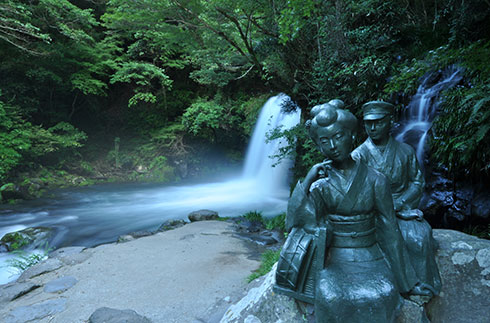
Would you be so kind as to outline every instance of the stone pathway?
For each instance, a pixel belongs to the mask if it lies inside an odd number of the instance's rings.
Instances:
[[[235,237],[232,224],[218,221],[193,222],[177,229],[119,244],[110,244],[88,249],[74,247],[59,250],[51,255],[49,260],[26,271],[16,283],[0,286],[0,322],[49,322],[56,323],[97,321],[91,316],[98,308],[107,307],[104,313],[111,313],[110,309],[126,310],[155,322],[217,322],[231,303],[238,300],[245,294],[247,285],[246,277],[259,266],[257,254],[251,244]]]

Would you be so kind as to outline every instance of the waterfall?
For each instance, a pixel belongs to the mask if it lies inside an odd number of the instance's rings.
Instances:
[[[401,130],[395,138],[399,141],[408,143],[413,146],[416,151],[418,161],[422,166],[424,158],[424,149],[425,141],[434,119],[437,114],[440,102],[439,95],[442,91],[454,86],[460,82],[463,76],[461,68],[451,66],[443,71],[439,71],[435,73],[430,73],[424,77],[416,93],[412,98],[404,113],[404,117],[401,122]]]
[[[249,211],[259,211],[265,216],[275,216],[286,211],[289,192],[287,181],[292,161],[285,159],[278,163],[278,159],[268,157],[277,154],[278,150],[286,144],[283,139],[266,142],[266,134],[278,126],[288,130],[298,123],[300,118],[299,109],[291,113],[282,113],[281,106],[290,99],[287,95],[281,94],[270,99],[263,107],[258,120],[249,146],[243,173],[236,176],[234,180],[222,181],[218,177],[214,183],[180,184],[108,184],[62,190],[52,197],[23,202],[4,210],[0,206],[0,238],[5,233],[20,230],[24,228],[41,226],[53,228],[53,237],[49,243],[50,247],[56,248],[75,245],[88,247],[114,241],[121,235],[136,231],[156,230],[164,221],[171,219],[186,219],[190,212],[201,209],[211,209],[217,211],[221,217],[239,216]],[[0,285],[16,279],[20,273],[8,266],[8,260],[16,256],[0,251]]]
[[[278,153],[281,148],[287,144],[285,139],[278,139],[271,141],[266,140],[267,134],[279,127],[283,130],[287,130],[297,125],[300,121],[300,109],[290,112],[283,112],[282,106],[291,99],[286,94],[280,94],[269,99],[263,107],[257,120],[247,152],[243,173],[244,179],[253,179],[261,182],[260,188],[267,192],[272,192],[276,189],[287,187],[287,181],[289,177],[289,171],[292,166],[292,161],[287,159],[279,160],[274,155]]]

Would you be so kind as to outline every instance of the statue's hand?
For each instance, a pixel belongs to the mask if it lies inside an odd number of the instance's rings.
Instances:
[[[331,166],[330,166],[332,162],[331,160],[326,160],[322,162],[315,164],[310,170],[306,176],[304,180],[304,185],[306,193],[309,192],[310,187],[313,183],[315,181],[320,178],[325,177],[326,177],[327,170],[331,168]]]
[[[396,213],[397,217],[402,219],[405,220],[413,220],[422,221],[423,219],[423,212],[418,209],[411,209],[407,210],[403,210],[399,211]]]
[[[420,282],[416,284],[409,293],[410,295],[427,296],[431,297],[434,295],[432,287],[424,283],[420,283]]]
[[[395,211],[401,211],[404,206],[404,201],[401,199],[394,199],[394,207]]]

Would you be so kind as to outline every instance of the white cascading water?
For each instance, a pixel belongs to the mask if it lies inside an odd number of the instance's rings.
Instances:
[[[28,227],[48,227],[53,229],[53,236],[50,242],[50,248],[58,248],[68,246],[92,246],[115,241],[119,235],[142,230],[155,230],[165,221],[171,219],[185,219],[190,212],[201,209],[211,209],[217,211],[220,216],[238,216],[250,211],[260,211],[265,216],[273,216],[285,212],[289,193],[287,182],[291,160],[283,160],[279,165],[271,167],[277,162],[269,158],[284,143],[276,142],[265,143],[267,133],[277,126],[292,127],[299,122],[299,109],[291,114],[281,113],[281,104],[289,99],[284,93],[270,99],[263,108],[250,143],[243,173],[234,180],[211,183],[190,185],[120,184],[101,185],[62,191],[53,198],[30,201],[14,206],[4,205],[0,207],[0,237],[9,232],[19,231]],[[19,274],[14,268],[9,268],[7,260],[15,257],[11,254],[0,252],[0,285],[18,278]],[[30,253],[40,252],[31,249]]]
[[[421,165],[424,159],[424,147],[427,136],[435,116],[437,115],[439,104],[440,104],[439,95],[442,91],[454,86],[460,82],[463,76],[461,68],[452,66],[441,73],[440,79],[437,83],[433,84],[433,80],[434,74],[430,74],[424,77],[416,93],[412,98],[405,111],[405,119],[401,121],[402,125],[401,130],[395,138],[399,141],[408,143],[412,145],[416,151],[417,159]]]
[[[281,140],[279,139],[271,141],[264,140],[270,132],[277,128],[284,130],[288,130],[300,123],[300,109],[285,114],[281,110],[282,105],[291,98],[284,94],[280,94],[271,98],[266,102],[261,111],[252,136],[247,153],[243,173],[243,177],[247,179],[253,179],[261,182],[260,187],[267,192],[273,192],[276,190],[281,190],[288,186],[289,170],[293,165],[291,160],[284,159],[279,162],[275,155],[279,150],[287,144],[285,139]]]

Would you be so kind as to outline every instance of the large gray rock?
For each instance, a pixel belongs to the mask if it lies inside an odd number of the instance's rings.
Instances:
[[[9,302],[18,298],[41,286],[32,282],[19,283],[11,283],[4,285],[0,285],[0,304]]]
[[[79,264],[90,258],[91,254],[90,250],[85,247],[79,246],[74,246],[68,247],[58,249],[49,254],[49,258],[57,259],[67,265],[72,265]]]
[[[219,323],[225,323],[252,322],[256,323],[281,322],[304,322],[302,315],[296,303],[292,298],[277,294],[272,290],[275,283],[275,272],[276,264],[260,286],[250,290],[247,295],[234,305],[230,306]]]
[[[175,220],[168,220],[163,223],[158,229],[157,232],[160,232],[172,230],[183,226],[188,223],[186,221],[179,219]]]
[[[74,286],[78,281],[75,277],[71,276],[66,276],[64,277],[58,278],[50,281],[45,285],[43,291],[49,293],[56,293],[65,291],[70,288]]]
[[[200,210],[191,212],[188,216],[188,218],[191,222],[202,221],[211,220],[215,220],[219,218],[218,213],[215,211],[204,209]]]
[[[441,274],[443,286],[440,295],[433,298],[426,306],[421,306],[414,302],[406,299],[397,319],[397,323],[422,323],[430,321],[434,323],[453,322],[483,323],[489,322],[490,296],[490,241],[482,239],[452,230],[441,230],[435,229],[434,236],[440,246],[436,258]],[[275,294],[272,288],[275,282],[275,266],[265,278],[262,284],[256,288],[252,288],[246,296],[237,303],[229,307],[220,323],[237,322],[252,322],[256,323],[275,322],[305,322],[302,313],[293,299],[282,295]]]
[[[54,258],[50,258],[33,266],[24,271],[21,275],[17,281],[20,282],[24,282],[34,277],[53,271],[62,267],[63,263],[59,260]]]
[[[432,300],[427,307],[428,318],[433,322],[489,322],[490,312],[490,241],[477,238],[460,232],[449,230],[434,230],[434,236],[440,246],[436,258],[440,271],[443,285],[440,295]]]
[[[18,307],[10,311],[8,315],[4,318],[2,322],[9,323],[22,323],[26,322],[37,321],[48,316],[64,311],[66,308],[66,302],[67,302],[65,298],[60,298],[56,299],[52,299],[31,305]]]
[[[90,317],[88,323],[151,323],[151,321],[147,318],[138,314],[138,313],[133,310],[121,310],[103,307],[96,310]]]

